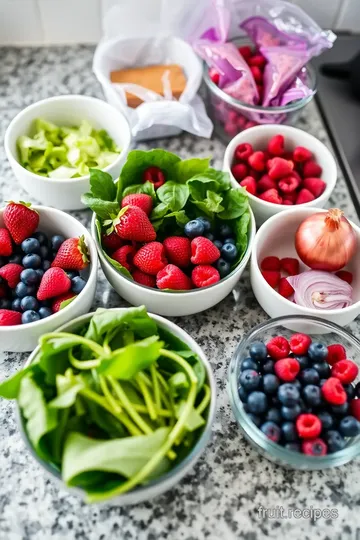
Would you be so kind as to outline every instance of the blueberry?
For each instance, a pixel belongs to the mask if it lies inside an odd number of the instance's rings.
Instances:
[[[51,262],[48,260],[43,260],[42,263],[42,268],[45,273],[51,266]]]
[[[36,298],[32,296],[26,296],[22,298],[21,303],[21,307],[22,311],[26,312],[27,311],[37,311],[39,307],[39,306],[38,302]]]
[[[302,386],[301,382],[297,379],[296,379],[292,381],[292,384],[300,391],[302,390]]]
[[[210,232],[208,232],[203,235],[209,240],[214,243],[215,239],[215,236]]]
[[[20,277],[21,281],[26,285],[35,285],[39,283],[40,279],[36,269],[27,268],[21,272]]]
[[[36,290],[35,286],[31,285],[26,285],[22,282],[19,282],[16,287],[15,289],[15,293],[18,298],[23,298],[26,296],[33,296],[36,292]]]
[[[26,239],[21,243],[21,247],[22,251],[26,254],[39,253],[40,249],[40,245],[39,241],[35,238],[30,237]]]
[[[0,298],[0,309],[4,309],[8,310],[11,309],[12,303],[10,299],[4,298]]]
[[[310,364],[309,365],[309,360],[307,356],[295,356],[295,358],[299,363],[301,371],[302,370],[308,368]]]
[[[62,244],[65,240],[65,238],[61,235],[56,235],[51,238],[51,249],[56,252],[57,252]]]
[[[343,387],[347,395],[348,402],[349,401],[351,401],[354,397],[355,399],[356,392],[356,388],[351,384],[343,384]]]
[[[299,443],[295,442],[289,442],[285,444],[284,447],[285,448],[288,450],[297,452],[301,452],[301,447]]]
[[[323,385],[327,380],[328,379],[326,379],[320,379],[319,383],[320,389]]]
[[[299,378],[304,385],[313,384],[318,384],[320,380],[320,378],[319,374],[315,369],[311,368],[307,368],[305,369],[299,373]]]
[[[39,314],[41,319],[47,318],[48,317],[52,315],[53,313],[51,309],[47,307],[40,307],[38,311]]]
[[[256,414],[261,414],[265,412],[268,407],[268,401],[266,395],[262,392],[258,391],[254,391],[249,394],[247,401],[247,405],[249,412]]]
[[[269,421],[268,421],[263,424],[262,424],[260,428],[262,432],[266,435],[266,437],[274,442],[278,442],[280,440],[281,432],[279,426],[273,422]]]
[[[244,370],[240,375],[239,379],[240,383],[245,390],[249,392],[254,390],[258,388],[260,384],[261,380],[261,376],[254,370]]]
[[[53,299],[48,299],[41,301],[40,304],[41,307],[51,307],[52,303],[53,303]]]
[[[35,271],[37,274],[39,279],[39,283],[40,282],[44,274],[44,270],[40,269],[36,269]]]
[[[238,392],[240,400],[244,403],[246,403],[248,398],[248,394],[242,386],[239,386],[238,388]]]
[[[267,351],[266,346],[263,342],[259,341],[255,341],[250,345],[249,350],[250,357],[256,361],[263,361],[267,359]]]
[[[346,443],[342,436],[338,431],[334,430],[329,430],[325,435],[325,441],[327,444],[328,448],[328,452],[331,453],[336,452],[343,449],[344,448]]]
[[[185,226],[184,231],[186,235],[190,238],[194,238],[200,236],[202,236],[204,232],[204,228],[203,224],[200,220],[196,219],[195,220],[189,221]]]
[[[281,432],[284,440],[288,442],[294,442],[298,440],[298,438],[296,430],[295,425],[293,422],[287,421],[288,422],[284,422],[281,426]]]
[[[265,374],[263,378],[263,389],[266,394],[275,394],[279,388],[280,382],[277,376],[273,374]]]
[[[225,243],[221,249],[221,255],[226,261],[231,262],[235,261],[238,255],[238,251],[235,245],[233,244],[227,243],[226,245]]]
[[[258,427],[260,427],[261,423],[262,423],[262,419],[258,416],[254,414],[250,413],[248,413],[248,416],[254,424]]]
[[[30,268],[37,269],[41,267],[41,257],[37,254],[27,254],[22,260],[22,265],[26,268]]]
[[[266,374],[267,373],[274,373],[274,361],[270,359],[268,359],[262,364],[261,369],[262,373]]]
[[[202,222],[203,228],[204,233],[209,233],[212,227],[210,220],[207,218],[202,216],[197,218],[197,221],[200,221],[201,224]]]
[[[360,432],[360,423],[352,416],[347,416],[343,418],[342,418],[339,425],[339,430],[341,434],[345,437],[353,437],[357,436]]]
[[[244,358],[246,359],[243,359],[240,366],[240,370],[243,371],[247,370],[248,369],[258,371],[258,365],[253,359],[249,358]]]
[[[329,377],[331,372],[329,364],[326,362],[317,362],[313,364],[312,368],[316,370],[318,372],[321,379],[325,379]]]
[[[319,412],[317,416],[320,420],[322,424],[322,430],[325,431],[330,430],[334,425],[334,420],[332,416],[329,412],[325,411],[321,411],[323,412]]]
[[[298,389],[293,384],[289,383],[285,383],[279,386],[277,395],[280,402],[284,405],[291,407],[297,404],[300,398],[300,394]]]
[[[22,255],[18,254],[13,254],[9,259],[9,263],[20,264],[21,266],[22,262],[22,258],[23,259]]]
[[[40,315],[36,311],[28,310],[29,311],[25,311],[22,315],[22,324],[26,324],[34,322],[40,320]]]
[[[228,243],[236,245],[234,244],[236,244],[236,240],[234,238],[230,237],[231,238],[226,238],[223,243],[226,244]]]
[[[86,285],[86,281],[82,278],[79,275],[71,280],[71,289],[75,294],[79,294],[84,288]]]
[[[281,407],[281,416],[286,420],[294,420],[301,414],[302,410],[301,405],[297,404],[292,407],[285,406],[285,405]]]
[[[48,246],[48,239],[47,235],[43,232],[42,231],[38,231],[33,234],[33,237],[37,239],[42,247],[42,245]]]
[[[328,355],[328,351],[326,345],[322,343],[318,342],[314,342],[310,344],[308,351],[308,355],[311,361],[314,362],[323,362],[327,359]]]
[[[221,278],[223,278],[227,276],[230,272],[231,268],[230,263],[221,258],[219,258],[215,265],[219,273]]]
[[[304,400],[306,404],[312,407],[317,407],[322,403],[322,399],[320,387],[315,385],[309,384],[304,387],[302,393]]]
[[[221,249],[223,245],[223,244],[220,240],[216,240],[213,242],[216,247],[220,250],[221,250]]]
[[[341,405],[332,405],[330,408],[330,409],[335,415],[339,416],[343,416],[347,414],[349,408],[349,404],[350,403],[346,402]]]
[[[71,270],[73,271],[66,271],[66,273],[71,280],[76,277],[79,276],[79,272],[75,270]]]
[[[273,422],[279,425],[280,425],[282,420],[281,417],[279,410],[280,409],[274,408],[270,408],[267,412],[265,416],[265,420]]]
[[[16,298],[12,301],[11,308],[13,311],[22,312],[21,305],[21,300],[20,298]]]
[[[42,259],[49,259],[51,257],[51,253],[49,248],[47,246],[43,245],[39,247],[41,248],[40,249],[39,252]]]
[[[224,223],[225,224],[220,225],[219,230],[219,235],[223,238],[231,237],[233,232],[230,226],[229,225]]]

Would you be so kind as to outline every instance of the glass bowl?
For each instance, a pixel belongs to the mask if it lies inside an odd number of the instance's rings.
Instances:
[[[248,333],[239,344],[230,363],[228,375],[228,390],[233,411],[240,428],[244,435],[254,448],[267,459],[287,468],[309,470],[318,470],[343,465],[360,455],[360,435],[347,440],[345,448],[337,452],[319,457],[315,457],[289,450],[268,439],[252,421],[246,412],[238,394],[238,383],[241,361],[248,356],[249,346],[256,341],[262,341],[266,343],[273,337],[282,335],[289,340],[299,324],[305,332],[307,323],[316,333],[306,332],[316,341],[320,341],[328,345],[335,343],[343,344],[347,352],[347,357],[351,359],[360,367],[360,341],[347,331],[333,323],[327,322],[316,317],[294,316],[287,316],[273,319],[257,326]],[[360,380],[359,375],[354,383]],[[288,329],[293,327],[294,331]]]
[[[240,101],[224,92],[211,79],[208,71],[208,67],[204,62],[203,77],[206,87],[208,112],[214,124],[215,131],[221,138],[227,142],[233,138],[236,134],[255,125],[272,124],[286,124],[293,125],[296,121],[301,111],[313,98],[316,91],[316,76],[314,68],[309,64],[304,68],[306,75],[309,87],[313,90],[312,94],[302,99],[291,102],[284,106],[270,107],[264,107],[260,105],[253,105]],[[235,38],[233,41],[236,46],[253,45],[248,39],[240,38]]]

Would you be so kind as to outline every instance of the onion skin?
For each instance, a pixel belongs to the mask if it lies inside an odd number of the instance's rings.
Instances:
[[[344,216],[342,211],[336,208],[323,212],[316,213],[304,220],[298,228],[295,234],[295,247],[298,255],[304,264],[315,270],[322,270],[332,272],[338,271],[348,263],[355,253],[357,245],[357,240],[355,232],[349,222]]]

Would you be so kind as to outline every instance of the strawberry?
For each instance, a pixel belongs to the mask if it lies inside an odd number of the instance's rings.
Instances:
[[[299,274],[299,262],[296,258],[287,257],[282,259],[281,259],[280,263],[281,267],[281,269],[287,273],[291,276],[293,276]]]
[[[181,268],[185,268],[190,265],[191,251],[191,244],[189,239],[184,237],[175,236],[169,237],[164,240],[163,244],[165,248],[167,259],[173,264]]]
[[[257,190],[257,185],[255,180],[256,179],[251,176],[246,176],[240,183],[240,185],[246,189],[249,194],[255,195]]]
[[[218,271],[213,266],[207,265],[198,265],[193,269],[191,277],[193,282],[195,286],[199,288],[208,286],[217,283],[220,279],[220,275]]]
[[[165,182],[165,176],[163,172],[159,167],[153,166],[152,167],[148,167],[143,173],[143,183],[147,182],[148,181],[154,184],[154,186],[155,190],[162,186]]]
[[[69,291],[69,292],[63,294],[54,300],[51,306],[53,313],[55,313],[59,311],[68,305],[67,303],[63,306],[62,304],[67,301],[71,299],[75,299],[77,297],[76,296],[73,292]]]
[[[290,284],[285,277],[282,277],[279,282],[278,289],[278,293],[285,298],[289,298],[294,294],[294,290],[292,286]]]
[[[320,177],[322,173],[322,169],[320,165],[319,165],[314,161],[310,160],[305,163],[304,162],[303,171],[303,176],[304,178],[309,177]]]
[[[299,146],[294,149],[293,154],[293,160],[296,162],[301,163],[309,160],[313,157],[311,151],[304,147],[300,146]]]
[[[154,288],[156,287],[156,280],[154,276],[145,273],[140,270],[136,269],[135,269],[132,274],[133,279],[139,284]]]
[[[249,165],[254,169],[257,171],[261,172],[265,170],[266,164],[266,160],[265,153],[262,151],[257,151],[255,152],[249,156],[248,161]]]
[[[333,344],[328,346],[328,353],[327,362],[332,366],[341,360],[345,360],[347,355],[346,356],[346,351],[343,345],[339,344]]]
[[[310,202],[314,200],[315,198],[311,192],[307,189],[301,189],[297,197],[295,204],[302,204]]]
[[[82,270],[88,266],[89,262],[89,254],[87,246],[85,242],[85,237],[83,236],[77,238],[71,238],[64,241],[61,245],[51,266],[61,268],[65,270]]]
[[[12,242],[11,237],[9,231],[5,228],[0,228],[0,256],[10,256],[12,253]]]
[[[21,265],[13,263],[9,263],[4,266],[0,268],[0,277],[4,279],[7,283],[10,288],[12,289],[16,287],[20,280],[20,275],[21,273],[24,269]]]
[[[294,165],[292,161],[279,157],[274,157],[267,162],[269,176],[274,180],[278,180],[287,176],[291,175]]]
[[[6,227],[15,243],[19,245],[24,240],[32,235],[37,229],[39,222],[39,216],[38,212],[30,208],[30,203],[21,202],[17,203],[10,201],[6,206],[3,213],[4,226]]]
[[[104,225],[111,225],[110,232],[114,227],[116,232],[121,238],[137,242],[153,242],[156,238],[156,233],[146,213],[140,208],[136,206],[129,205],[121,209],[117,217],[114,221],[105,221]]]
[[[251,156],[253,152],[253,148],[251,144],[247,143],[241,143],[236,147],[234,155],[235,159],[241,161],[247,161],[250,156]]]
[[[153,275],[157,275],[168,263],[168,262],[165,256],[165,249],[163,245],[159,242],[150,242],[139,249],[139,250],[134,257],[133,261],[134,265],[138,268],[143,272],[147,274]]]
[[[267,148],[268,152],[273,156],[281,156],[283,155],[285,151],[284,144],[284,136],[280,134],[273,136],[268,143]]]
[[[37,293],[37,299],[41,301],[56,297],[62,295],[70,290],[71,286],[71,280],[62,268],[54,267],[46,271],[43,276]]]
[[[239,163],[237,164],[236,164],[231,167],[231,171],[235,179],[239,182],[244,179],[247,175],[248,171],[248,166],[243,163]]]
[[[320,178],[314,177],[306,177],[303,183],[303,187],[310,191],[314,196],[316,198],[320,196],[324,191],[326,187],[326,183],[322,180]]]
[[[265,271],[269,270],[270,271],[280,271],[280,259],[277,257],[273,256],[269,256],[264,258],[261,262],[261,270]]]
[[[343,270],[341,270],[337,272],[336,271],[335,275],[346,282],[351,285],[351,284],[353,280],[353,275],[351,272]]]
[[[262,193],[259,197],[261,199],[267,202],[273,203],[276,204],[282,204],[282,198],[279,194],[277,189],[268,189],[268,190]]]
[[[136,194],[130,194],[124,197],[121,203],[121,207],[123,208],[128,205],[136,206],[140,208],[149,216],[151,212],[153,207],[153,203],[152,198],[150,195],[140,193]]]
[[[125,245],[120,248],[113,253],[111,257],[113,259],[116,261],[129,271],[131,271],[133,267],[133,259],[135,255],[136,251],[135,247],[131,245]]]
[[[198,236],[191,241],[191,263],[196,265],[197,264],[212,264],[220,258],[220,252],[218,248],[208,239],[202,236]]]
[[[271,287],[274,288],[279,284],[280,278],[280,272],[278,271],[272,271],[264,270],[266,271],[261,271],[262,276]]]
[[[190,279],[181,269],[176,266],[172,264],[169,264],[159,272],[156,277],[156,284],[159,289],[185,290],[189,290],[193,287]]]
[[[283,178],[279,181],[278,186],[280,190],[281,191],[285,194],[291,193],[295,191],[298,187],[300,182],[298,180],[295,176],[291,175],[288,176]]]
[[[115,231],[114,231],[109,234],[102,234],[102,243],[103,247],[108,249],[110,251],[114,251],[123,246],[124,244],[124,240],[119,237]]]
[[[256,186],[258,193],[262,193],[271,189],[277,189],[277,184],[274,179],[273,181],[268,174],[264,174],[260,179],[257,184]]]
[[[22,315],[20,312],[4,309],[0,309],[0,326],[12,326],[21,324],[21,321]]]

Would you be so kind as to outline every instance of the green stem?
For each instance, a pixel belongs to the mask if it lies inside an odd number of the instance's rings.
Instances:
[[[160,387],[161,400],[163,401],[164,405],[171,413],[172,418],[175,420],[175,409],[171,394],[170,395],[169,386],[164,378],[158,370],[157,373],[157,377],[160,383],[161,389]]]
[[[100,361],[99,359],[87,360],[79,360],[75,358],[72,351],[74,349],[70,349],[69,352],[69,361],[72,366],[79,370],[90,370],[99,366],[100,365]]]
[[[156,374],[157,370],[154,363],[150,367],[150,372],[152,379],[154,394],[154,398],[156,407],[156,411],[161,408],[161,400],[159,384]],[[161,425],[164,425],[163,419],[161,417],[159,420]]]
[[[40,342],[41,346],[44,342],[57,338],[71,338],[72,340],[76,339],[79,345],[83,345],[91,350],[98,356],[104,356],[104,351],[102,347],[93,341],[83,337],[84,336],[75,335],[70,333],[62,332],[57,332],[59,333],[54,332],[49,334],[44,335],[40,338]]]
[[[136,375],[135,380],[136,380],[143,395],[145,403],[148,409],[150,418],[153,420],[157,420],[157,415],[155,409],[153,401],[148,388],[145,383],[142,372],[140,372]]]
[[[151,428],[143,419],[134,408],[127,397],[126,393],[124,391],[121,386],[121,384],[112,377],[107,377],[112,386],[114,391],[118,397],[125,410],[130,417],[145,434],[150,434],[154,432]]]
[[[134,335],[133,331],[129,330],[125,330],[127,331],[124,331],[122,337],[123,337],[124,345],[125,346],[134,343]]]
[[[202,413],[208,405],[210,401],[210,395],[211,397],[210,389],[208,385],[204,384],[203,388],[205,394],[202,400],[196,409],[197,413],[201,415]]]
[[[107,385],[106,380],[104,376],[100,375],[99,378],[100,386],[103,393],[109,404],[117,414],[121,413],[122,411],[121,405],[118,403],[112,395]]]
[[[130,401],[131,406],[139,413],[149,415],[148,410],[146,406],[140,404],[136,404]],[[168,418],[173,417],[172,413],[168,410],[160,408],[156,408],[156,411],[159,417]],[[160,418],[157,419],[160,420]]]

